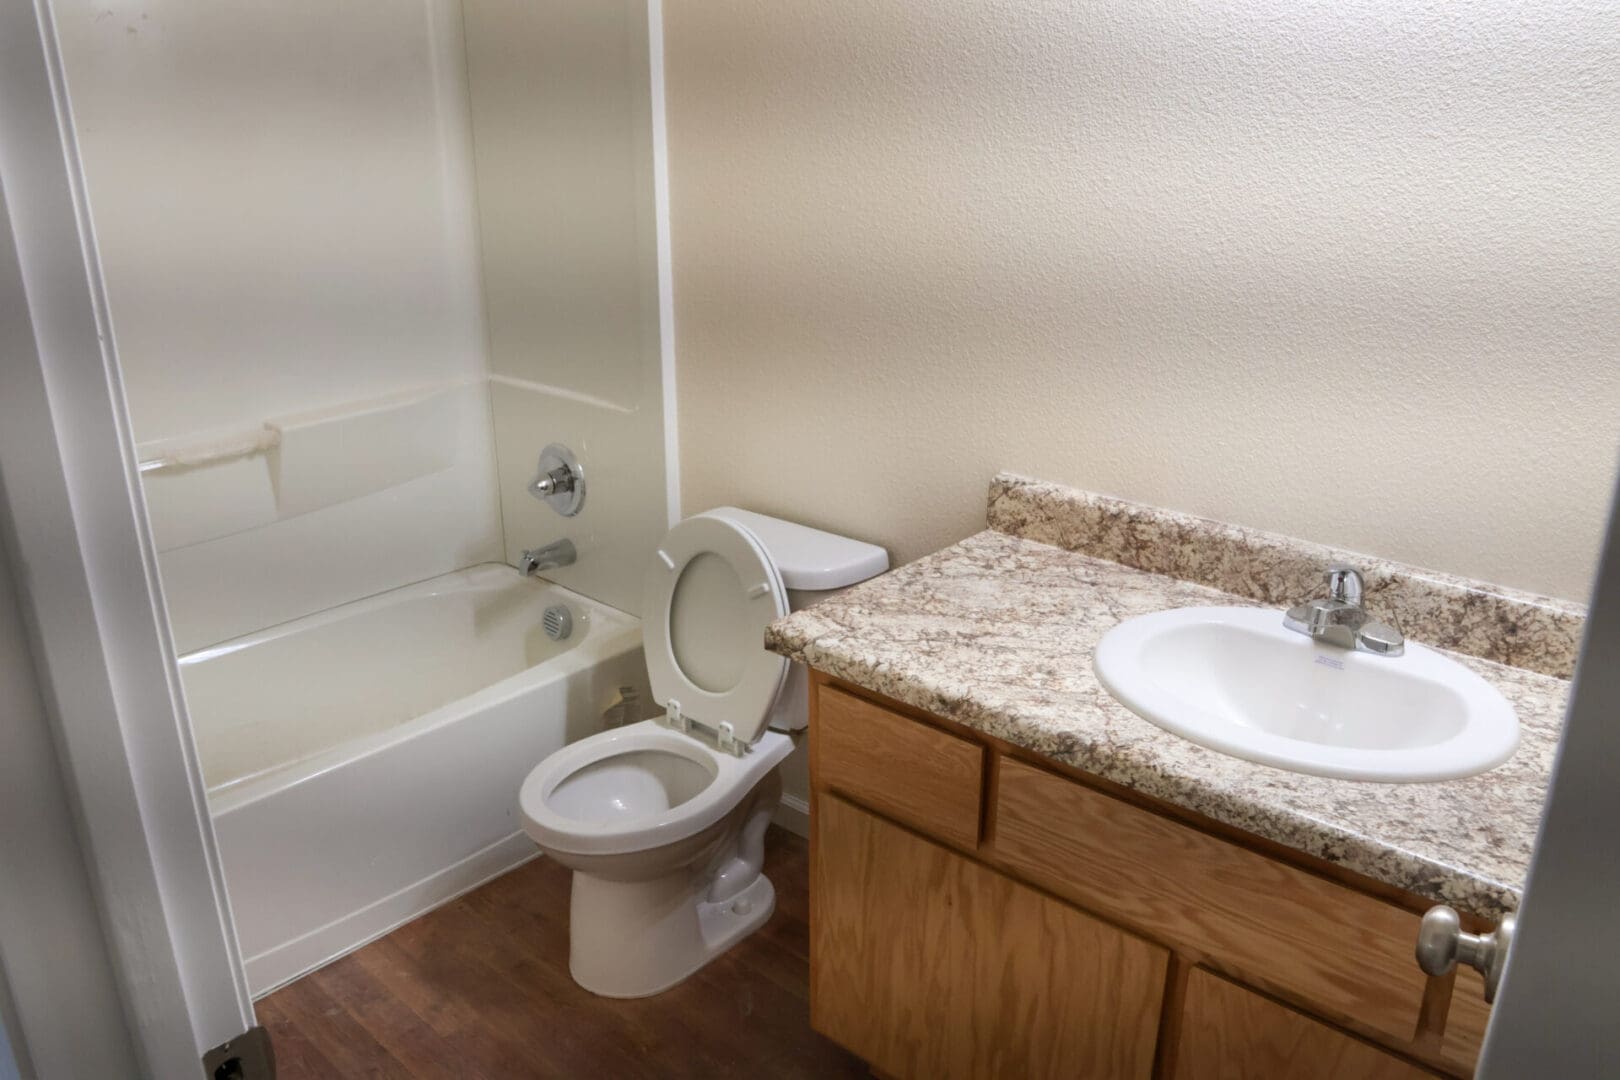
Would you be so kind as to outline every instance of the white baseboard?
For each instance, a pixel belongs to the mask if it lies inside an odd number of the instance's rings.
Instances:
[[[809,834],[809,804],[805,798],[792,794],[784,794],[773,816],[773,823],[808,840]]]
[[[322,927],[246,959],[245,964],[250,990],[255,1000],[367,944],[427,912],[511,870],[539,855],[534,843],[523,832],[516,832],[486,847],[443,870]]]

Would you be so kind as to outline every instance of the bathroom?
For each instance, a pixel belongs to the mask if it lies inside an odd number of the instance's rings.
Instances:
[[[0,13],[1,319],[11,357],[0,391],[0,657],[8,701],[0,891],[0,1076],[1428,1076],[1604,1075],[1620,1064],[1610,980],[1620,849],[1601,831],[1611,787],[1620,561],[1610,519],[1620,438],[1619,12],[1577,0],[1429,8],[1379,2],[734,3],[39,0]],[[1279,657],[1309,658],[1290,680],[1270,681]]]

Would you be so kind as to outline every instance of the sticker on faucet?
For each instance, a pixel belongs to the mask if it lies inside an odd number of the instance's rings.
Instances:
[[[1336,670],[1343,670],[1345,666],[1345,662],[1325,655],[1317,655],[1314,661],[1315,664],[1332,668]]]

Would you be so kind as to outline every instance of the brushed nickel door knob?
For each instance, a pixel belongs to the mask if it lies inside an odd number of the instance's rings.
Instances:
[[[1516,926],[1516,917],[1512,914],[1505,915],[1493,933],[1477,935],[1462,931],[1458,912],[1446,905],[1439,905],[1430,909],[1421,920],[1415,955],[1421,970],[1432,976],[1445,976],[1459,963],[1472,967],[1484,977],[1486,1003],[1494,1002]]]

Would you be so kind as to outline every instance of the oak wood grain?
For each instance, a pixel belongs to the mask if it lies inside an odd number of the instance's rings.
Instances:
[[[1400,1058],[1200,968],[1189,976],[1176,1056],[1175,1080],[1290,1080],[1307,1076],[1313,1080],[1420,1080],[1432,1074]]]
[[[1311,873],[1421,915],[1436,901],[1355,872],[1345,867],[1215,819],[1174,803],[1166,802],[948,718],[935,715],[908,704],[812,669],[812,716],[820,697],[819,689],[836,689],[904,718],[909,718],[986,748],[987,757],[1019,761],[1070,779],[1133,806],[1140,807]],[[1462,913],[1463,929],[1476,933],[1489,931],[1495,924],[1466,913]],[[986,834],[994,824],[994,807],[988,804],[981,808],[986,820],[981,828],[981,845],[989,842]],[[998,763],[992,761],[986,771],[989,775]]]
[[[1472,968],[1459,967],[1456,972],[1456,978],[1441,1045],[1441,1057],[1448,1065],[1470,1075],[1476,1067],[1492,1007],[1484,1001],[1484,981],[1482,976]]]
[[[1254,985],[1305,1005],[1331,1020],[1376,1033],[1396,1046],[1412,1040],[1427,980],[1412,958],[1418,918],[1407,911],[1026,764],[1009,760],[1001,764],[993,861],[1096,912]]]
[[[1185,958],[1173,952],[1170,956],[1157,1039],[1156,1055],[1153,1074],[1155,1080],[1168,1080],[1175,1076],[1179,1034],[1184,1012],[1184,1003],[1191,966]]]
[[[1127,1078],[1151,1075],[1168,953],[824,791],[819,800],[812,868],[812,1021],[814,1026],[869,1061],[877,1073],[901,1078],[1050,1077]]]
[[[843,793],[862,804],[956,846],[970,850],[978,845],[985,751],[978,744],[896,714],[866,700],[833,688],[820,688],[814,735],[817,784]]]

